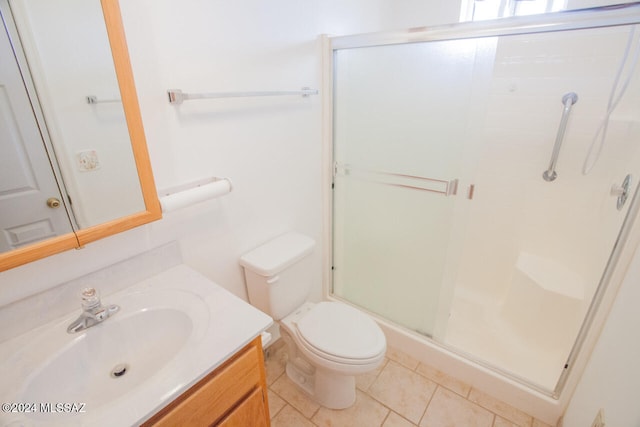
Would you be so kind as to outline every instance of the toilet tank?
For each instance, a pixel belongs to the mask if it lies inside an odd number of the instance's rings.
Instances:
[[[310,255],[315,245],[315,241],[309,237],[295,232],[289,232],[265,243],[242,256],[239,261],[244,270],[248,295],[250,303],[276,320],[280,320],[285,317],[303,304],[310,292],[312,280],[311,263]]]

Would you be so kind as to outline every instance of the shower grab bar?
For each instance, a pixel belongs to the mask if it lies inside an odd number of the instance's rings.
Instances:
[[[259,91],[237,92],[221,92],[199,93],[185,93],[178,89],[172,89],[167,91],[170,104],[181,104],[183,101],[193,99],[210,99],[225,98],[248,97],[281,96],[299,95],[303,97],[307,97],[318,94],[318,89],[311,89],[307,87],[303,87],[302,89],[293,91]]]
[[[362,179],[380,184],[402,188],[418,190],[442,194],[446,196],[457,195],[458,179],[448,180],[444,180],[414,175],[383,171],[376,171],[368,169],[354,167],[346,164],[340,164],[336,162],[334,166],[334,177],[341,173],[345,176],[353,176],[353,173],[365,175],[374,175],[413,180],[435,183],[440,185],[443,189],[435,189],[422,187],[415,185],[411,185],[404,183],[390,182],[378,180],[373,180],[360,177]]]
[[[548,182],[554,181],[557,177],[557,173],[555,169],[566,128],[572,106],[577,102],[578,98],[577,94],[573,92],[570,92],[565,94],[562,98],[563,109],[560,123],[553,149],[550,163],[548,169],[543,172],[543,179]]]

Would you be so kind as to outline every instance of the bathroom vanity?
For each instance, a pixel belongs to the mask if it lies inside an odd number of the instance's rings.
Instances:
[[[229,427],[236,426],[241,427],[245,426],[260,427],[269,425],[269,415],[267,399],[267,391],[261,341],[259,336],[226,362],[150,419],[142,426],[178,426],[182,425],[197,426],[208,426],[212,425]]]
[[[269,422],[265,374],[260,334],[272,324],[271,318],[185,265],[180,264],[102,298],[104,304],[117,304],[120,308],[115,315],[78,333],[67,333],[67,327],[78,317],[80,305],[78,299],[78,310],[0,343],[0,376],[4,385],[0,389],[0,401],[15,405],[0,413],[0,425],[47,426],[179,425],[268,426]]]

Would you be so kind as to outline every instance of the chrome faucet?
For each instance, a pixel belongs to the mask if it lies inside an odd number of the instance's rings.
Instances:
[[[114,304],[105,307],[102,304],[98,292],[93,288],[85,288],[81,293],[81,303],[83,311],[77,319],[68,326],[67,331],[69,333],[75,333],[84,330],[102,322],[120,310],[120,307]]]

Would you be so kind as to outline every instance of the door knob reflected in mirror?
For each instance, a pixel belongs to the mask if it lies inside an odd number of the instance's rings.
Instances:
[[[58,208],[60,207],[61,203],[61,202],[59,199],[52,197],[48,199],[47,199],[46,203],[48,207],[53,209]]]

